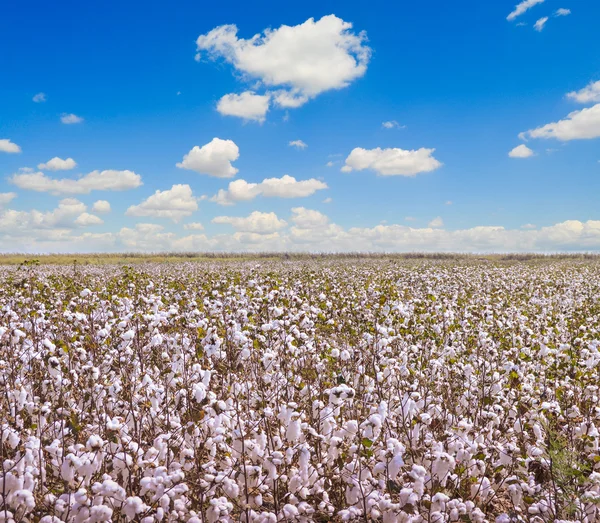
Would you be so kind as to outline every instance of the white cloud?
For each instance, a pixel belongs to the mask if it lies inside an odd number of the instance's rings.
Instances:
[[[335,164],[336,163],[332,161],[328,161],[326,164],[327,167],[333,167]]]
[[[84,227],[94,225],[100,225],[104,223],[102,219],[95,215],[84,212],[77,217],[74,222],[76,226]]]
[[[83,122],[84,120],[83,118],[72,113],[68,114],[66,113],[62,115],[61,116],[61,122],[64,124],[75,124]]]
[[[523,144],[517,146],[511,150],[508,154],[509,157],[514,158],[527,158],[532,156],[535,154],[530,148]]]
[[[342,172],[349,172],[356,170],[372,169],[380,175],[387,176],[397,175],[408,176],[413,176],[420,173],[433,171],[443,164],[436,159],[432,155],[435,149],[421,148],[417,150],[405,150],[397,148],[392,148],[384,149],[378,148],[369,150],[361,148],[354,148],[346,159]]]
[[[198,231],[204,230],[204,227],[201,223],[197,222],[190,222],[192,223],[188,223],[184,224],[183,228],[186,230],[200,230]]]
[[[293,215],[291,219],[295,226],[302,229],[314,229],[327,226],[329,222],[329,218],[321,212],[315,210],[307,209],[303,207],[292,208]]]
[[[280,87],[273,93],[275,105],[290,108],[300,106],[308,100],[326,91],[346,87],[353,81],[365,74],[372,50],[365,43],[367,36],[363,33],[353,33],[351,24],[333,15],[327,15],[316,21],[312,18],[301,24],[294,26],[283,25],[276,29],[269,29],[248,39],[238,38],[236,25],[222,25],[197,38],[198,61],[201,53],[206,52],[211,59],[223,58],[247,79],[258,79],[262,85],[269,87]]]
[[[131,206],[126,210],[126,215],[131,216],[149,216],[161,218],[168,218],[176,222],[180,221],[184,217],[189,216],[198,209],[197,198],[193,196],[190,186],[186,184],[173,185],[171,189],[162,191],[156,189],[155,193],[138,205]]]
[[[41,92],[33,96],[32,100],[36,103],[40,103],[45,102],[47,101],[47,97],[45,93]]]
[[[572,112],[564,119],[557,122],[550,123],[538,128],[521,133],[521,136],[528,136],[532,138],[553,138],[564,141],[580,139],[590,139],[600,137],[600,103],[591,107]]]
[[[331,203],[334,200],[330,197],[328,197],[324,199],[322,203],[327,204]]]
[[[57,171],[62,170],[70,170],[76,168],[77,164],[72,158],[62,159],[58,157],[55,157],[45,163],[38,164],[38,169],[43,170]]]
[[[13,153],[20,153],[21,149],[18,145],[14,143],[9,139],[0,139],[0,152]]]
[[[319,190],[328,189],[327,184],[316,179],[311,179],[298,181],[293,176],[285,175],[280,178],[268,178],[259,183],[249,183],[242,179],[230,182],[227,190],[222,189],[210,200],[222,205],[232,205],[240,201],[248,201],[253,199],[260,195],[264,197],[292,198],[307,197]]]
[[[429,222],[428,226],[432,228],[440,228],[444,226],[444,223],[441,217],[438,216]]]
[[[554,16],[559,17],[563,16],[567,16],[571,14],[571,10],[569,9],[564,8],[560,8],[555,11]]]
[[[567,98],[571,99],[577,102],[582,103],[600,102],[600,79],[599,81],[591,82],[585,87],[580,90],[567,93]]]
[[[0,209],[2,209],[8,205],[13,199],[17,197],[16,193],[12,192],[7,192],[9,193],[0,193]]]
[[[521,226],[521,229],[526,230],[532,230],[537,228],[535,224],[528,223]]]
[[[93,171],[77,179],[64,178],[60,179],[51,178],[40,172],[31,173],[27,172],[15,174],[8,180],[21,189],[31,190],[39,192],[48,192],[55,195],[70,194],[87,194],[94,190],[103,191],[120,191],[137,188],[142,185],[141,176],[132,171],[126,170],[121,171],[113,170],[106,170],[102,171]]]
[[[289,146],[295,147],[297,149],[305,149],[307,146],[307,144],[301,140],[294,140],[289,142]]]
[[[534,25],[534,29],[539,32],[541,32],[543,29],[545,25],[548,20],[548,17],[542,17],[536,21]]]
[[[60,201],[57,208],[51,211],[42,212],[37,210],[26,211],[6,210],[0,213],[0,235],[4,234],[13,237],[29,236],[45,238],[54,233],[58,234],[62,231],[67,231],[72,229],[79,225],[75,223],[76,219],[81,215],[86,212],[86,205],[76,199],[71,198],[67,198]]]
[[[104,214],[109,213],[111,210],[111,206],[109,202],[105,200],[98,200],[93,204],[92,209],[93,212]]]
[[[218,216],[212,219],[212,223],[221,224],[231,224],[237,231],[260,234],[265,234],[272,233],[285,227],[287,222],[278,218],[274,212],[267,213],[255,211],[248,216],[244,217]]]
[[[269,108],[270,99],[270,95],[258,95],[251,91],[247,91],[240,94],[228,94],[223,96],[219,101],[217,105],[217,111],[223,115],[240,117],[246,120],[250,120],[257,121],[261,123],[265,121],[266,114]]]
[[[224,140],[217,138],[213,138],[213,140],[201,147],[195,146],[184,157],[182,162],[176,164],[177,167],[194,171],[199,173],[221,178],[229,178],[236,175],[238,171],[231,163],[239,158],[239,147],[231,140]]]
[[[393,120],[391,121],[386,121],[382,122],[382,128],[389,129],[397,128],[401,129],[407,127],[404,125],[400,125],[397,121]]]
[[[525,0],[516,5],[514,10],[507,16],[507,20],[511,21],[515,19],[536,5],[544,2],[544,0]]]

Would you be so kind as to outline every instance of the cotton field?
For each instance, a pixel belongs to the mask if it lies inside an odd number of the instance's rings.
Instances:
[[[0,269],[0,522],[186,521],[191,522],[369,521],[394,522],[600,522],[600,265],[574,262],[519,264],[329,260],[325,261],[145,264],[136,267],[98,266],[74,267],[30,266]]]

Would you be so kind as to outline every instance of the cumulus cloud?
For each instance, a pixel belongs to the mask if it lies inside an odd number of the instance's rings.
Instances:
[[[195,146],[186,154],[181,162],[176,164],[177,167],[194,171],[199,173],[221,178],[230,178],[236,175],[238,171],[231,163],[239,158],[239,147],[231,140],[224,140],[217,138],[213,138],[213,140],[201,147]]]
[[[305,149],[307,146],[307,144],[301,140],[294,140],[289,142],[289,146],[291,146],[297,149]]]
[[[519,136],[528,136],[532,138],[553,138],[564,141],[580,139],[590,139],[600,137],[600,103],[591,107],[572,112],[564,119],[557,122],[550,123],[535,129],[527,131]]]
[[[67,114],[66,112],[65,114],[61,115],[61,122],[64,124],[75,124],[83,122],[84,120],[83,118],[72,113]]]
[[[186,184],[173,185],[171,189],[162,191],[156,189],[155,193],[138,205],[131,206],[126,210],[126,215],[131,216],[149,216],[161,218],[167,218],[177,222],[183,218],[192,214],[198,209],[197,198],[194,197],[190,186]]]
[[[100,225],[104,223],[102,219],[95,215],[84,212],[77,217],[74,221],[75,225],[83,227],[95,225]]]
[[[20,153],[21,149],[18,145],[14,143],[9,139],[0,139],[0,152],[11,153]]]
[[[126,170],[121,171],[113,170],[96,171],[89,173],[77,179],[64,178],[58,179],[51,178],[40,172],[25,172],[13,174],[9,181],[21,189],[31,190],[39,192],[47,192],[55,195],[72,194],[87,194],[94,190],[103,191],[122,191],[136,188],[142,185],[141,176],[132,171]]]
[[[45,93],[41,92],[33,96],[32,100],[36,103],[42,103],[46,101],[47,99],[47,97]]]
[[[507,16],[507,20],[511,21],[515,19],[536,5],[544,2],[544,0],[524,0],[516,5],[513,11]]]
[[[512,158],[527,158],[533,156],[534,152],[530,148],[523,144],[517,146],[510,151],[509,150],[508,156]]]
[[[548,20],[548,17],[542,17],[536,21],[534,25],[534,29],[539,32],[541,32],[543,29],[545,25]]]
[[[204,226],[201,223],[197,222],[190,222],[192,223],[188,223],[184,224],[183,228],[186,230],[204,230]]]
[[[283,25],[276,29],[269,29],[248,39],[238,38],[238,28],[234,25],[220,26],[197,38],[197,61],[205,53],[211,59],[223,59],[232,65],[236,71],[249,80],[256,80],[268,88],[280,88],[273,91],[273,102],[280,107],[289,108],[298,107],[310,99],[328,90],[343,88],[365,74],[371,53],[370,49],[366,44],[366,34],[353,32],[351,24],[333,15],[327,15],[316,21],[312,18],[301,24],[294,26]]]
[[[291,219],[296,227],[304,229],[314,229],[324,227],[329,223],[329,218],[321,212],[301,207],[296,207],[291,209],[293,214]]]
[[[591,82],[585,87],[578,91],[569,92],[566,96],[570,99],[583,104],[595,102],[600,102],[600,81],[594,81],[596,82]]]
[[[229,224],[234,227],[237,231],[260,234],[265,234],[272,233],[283,228],[287,225],[286,221],[278,218],[274,212],[265,213],[265,212],[254,211],[248,217],[218,216],[212,219],[212,223],[219,224]]]
[[[444,223],[442,218],[438,216],[430,221],[428,225],[429,227],[434,228],[440,228],[444,226]]]
[[[0,193],[0,210],[7,206],[17,195],[13,192],[10,192],[6,193]]]
[[[398,121],[392,120],[390,121],[386,121],[382,122],[382,128],[388,129],[399,128],[404,128],[407,126],[401,125],[397,122]]]
[[[62,170],[70,170],[76,168],[77,164],[72,158],[62,159],[58,157],[55,157],[45,163],[38,164],[38,169],[43,170],[57,171]]]
[[[88,214],[86,205],[77,199],[67,198],[61,200],[55,209],[44,212],[36,210],[26,211],[7,210],[0,212],[0,236],[19,237],[29,236],[35,238],[48,239],[53,236],[58,237],[63,236],[76,227],[83,227],[98,223],[93,216]]]
[[[369,150],[361,148],[354,148],[346,159],[342,172],[350,172],[353,170],[360,170],[369,169],[374,170],[377,174],[385,176],[401,175],[402,176],[413,176],[420,173],[433,171],[443,165],[436,159],[432,155],[435,149],[421,148],[417,150],[405,150],[397,148],[392,148],[384,149],[378,148]]]
[[[555,11],[554,16],[558,17],[567,16],[571,14],[571,10],[569,9],[564,8],[560,8]]]
[[[256,121],[261,123],[265,121],[266,113],[268,112],[270,100],[270,95],[258,95],[251,91],[247,91],[240,94],[227,94],[222,97],[217,104],[217,111],[223,115],[239,117],[249,121]]]
[[[319,190],[328,189],[327,183],[314,179],[297,181],[293,176],[285,175],[280,178],[268,178],[259,183],[250,183],[242,179],[230,182],[227,190],[222,189],[210,200],[222,205],[232,205],[240,201],[248,201],[253,199],[260,195],[264,197],[292,198],[307,197]]]
[[[95,212],[103,214],[109,213],[111,210],[111,206],[109,202],[105,200],[99,200],[94,203],[92,207],[92,211]]]

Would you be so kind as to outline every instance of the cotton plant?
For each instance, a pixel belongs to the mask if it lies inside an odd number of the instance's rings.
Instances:
[[[600,519],[600,267],[594,264],[476,264],[327,261],[146,265],[141,268],[111,266],[0,268],[0,521],[48,523],[122,521],[258,522],[379,521],[388,523],[455,522],[592,522]]]

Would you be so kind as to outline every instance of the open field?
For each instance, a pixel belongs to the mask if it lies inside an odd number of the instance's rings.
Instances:
[[[600,518],[600,265],[595,257],[414,256],[331,257],[268,255],[235,259],[155,257],[111,257],[39,258],[41,265],[6,256],[0,274],[0,521],[60,521],[318,522],[336,521],[429,522],[599,522]]]
[[[222,252],[212,253],[183,252],[179,253],[131,253],[46,254],[26,254],[16,253],[0,254],[0,265],[18,265],[34,260],[40,264],[59,265],[133,265],[144,263],[214,262],[239,261],[269,261],[362,260],[405,260],[409,261],[436,260],[462,262],[476,262],[480,261],[504,263],[509,262],[536,262],[565,260],[570,261],[600,261],[600,254],[588,253],[565,253],[549,254],[527,253],[484,254],[444,253],[410,252],[404,253],[372,253],[356,252],[333,254],[321,253],[287,253],[275,252],[253,253],[226,253]]]

